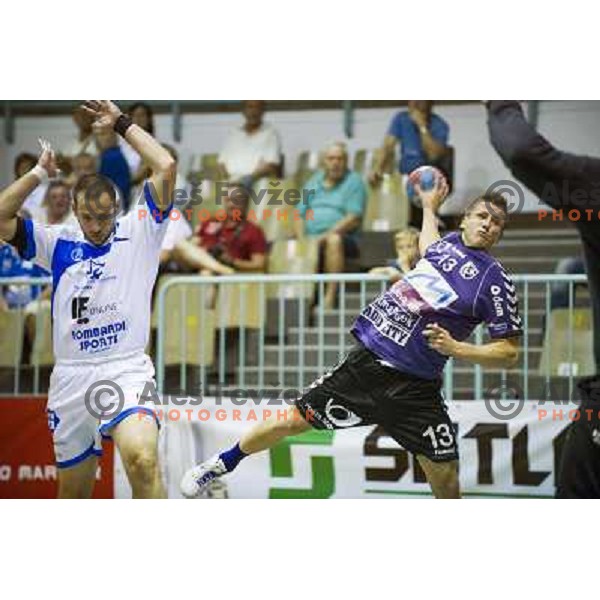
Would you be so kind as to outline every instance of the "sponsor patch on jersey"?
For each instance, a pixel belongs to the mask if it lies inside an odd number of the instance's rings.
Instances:
[[[421,259],[415,268],[410,272],[404,276],[403,281],[409,283],[429,305],[435,310],[441,309],[449,306],[458,299],[458,295],[440,273],[425,259]]]

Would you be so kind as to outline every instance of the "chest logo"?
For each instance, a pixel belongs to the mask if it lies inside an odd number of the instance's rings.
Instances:
[[[472,261],[468,261],[460,268],[459,273],[462,278],[466,280],[471,280],[475,278],[479,275],[479,271],[475,265]]]

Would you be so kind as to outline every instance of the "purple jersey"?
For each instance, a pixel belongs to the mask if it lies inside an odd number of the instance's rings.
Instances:
[[[447,330],[454,339],[461,341],[467,339],[478,324],[485,321],[491,338],[506,338],[522,334],[515,286],[499,262],[485,251],[466,247],[459,233],[453,233],[430,245],[420,262],[398,282],[367,306],[361,313],[354,324],[352,332],[361,343],[381,358],[402,371],[428,379],[440,378],[448,357],[430,348],[423,333],[427,325],[436,323]]]

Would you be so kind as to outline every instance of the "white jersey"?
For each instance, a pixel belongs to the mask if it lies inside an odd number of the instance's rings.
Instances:
[[[53,283],[52,309],[54,353],[57,363],[120,357],[145,350],[149,337],[152,292],[158,270],[160,248],[169,223],[168,210],[161,214],[154,203],[147,184],[143,190],[146,206],[140,203],[124,217],[117,219],[113,233],[103,245],[96,246],[87,241],[80,229],[61,226],[44,226],[29,220],[25,221],[27,245],[22,257],[32,260],[52,273]]]

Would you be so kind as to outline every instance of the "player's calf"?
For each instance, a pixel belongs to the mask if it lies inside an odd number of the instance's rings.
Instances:
[[[446,462],[436,462],[432,461],[423,455],[418,455],[417,458],[426,476],[434,495],[438,499],[457,499],[461,497],[460,492],[458,472],[458,461],[455,460]]]

